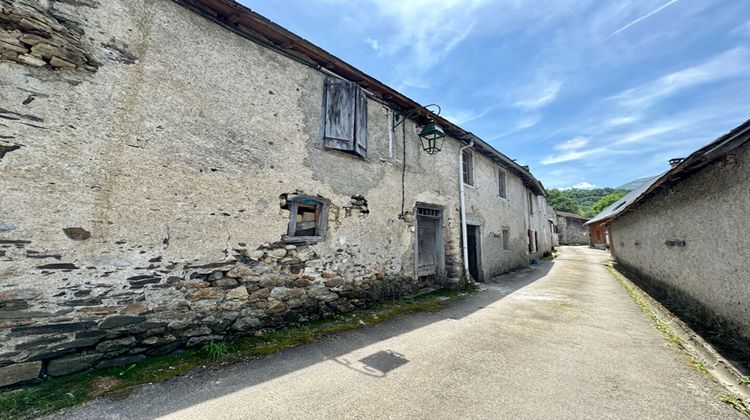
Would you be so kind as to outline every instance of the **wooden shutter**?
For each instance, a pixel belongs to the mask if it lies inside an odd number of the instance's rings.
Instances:
[[[325,115],[323,140],[325,147],[350,152],[363,157],[367,156],[367,99],[363,90],[355,83],[335,78],[328,78],[325,83]]]
[[[358,87],[356,88],[355,113],[356,111],[355,120],[355,142],[354,153],[362,157],[367,157],[367,99],[364,91]]]
[[[327,78],[325,85],[325,104],[326,108],[325,113],[324,146],[330,148],[348,151],[354,150],[355,110],[355,93],[358,89],[356,84],[343,80],[332,78]]]

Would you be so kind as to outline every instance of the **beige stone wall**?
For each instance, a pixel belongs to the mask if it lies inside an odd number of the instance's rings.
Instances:
[[[617,261],[640,276],[643,286],[674,306],[674,310],[692,321],[725,334],[727,342],[734,338],[744,338],[744,343],[750,342],[750,271],[746,258],[750,244],[746,229],[750,205],[750,147],[746,144],[723,160],[712,164],[665,191],[660,192],[634,211],[616,219],[611,227]]]
[[[177,348],[344,311],[388,298],[461,283],[460,222],[457,175],[459,143],[449,138],[439,155],[423,153],[417,135],[419,128],[409,120],[393,134],[394,158],[388,158],[391,111],[378,101],[368,100],[368,154],[365,159],[319,147],[324,74],[239,36],[169,0],[46,1],[2,0],[2,7],[41,16],[61,33],[71,33],[85,61],[79,66],[57,66],[42,55],[36,66],[3,54],[0,71],[0,387],[46,374],[61,375],[92,366],[117,366]],[[427,203],[443,207],[446,273],[428,283],[414,279],[414,204]],[[297,191],[331,200],[326,241],[293,247],[278,243],[287,228],[289,213],[279,206],[279,195]],[[497,223],[510,223],[515,245],[523,239],[521,228],[509,218],[523,200],[521,181],[509,174],[512,196],[499,218],[489,200],[475,203],[477,217],[487,219],[490,242]],[[491,271],[503,271],[526,263],[521,251],[507,258],[494,252],[485,259]],[[406,149],[405,214],[401,214],[403,143]],[[351,205],[352,196],[364,196],[368,212]],[[3,34],[25,44],[14,28]]]
[[[474,172],[474,186],[465,186],[466,213],[469,223],[480,225],[482,266],[485,278],[490,278],[520,267],[528,265],[526,206],[526,188],[518,177],[506,169],[506,198],[499,197],[498,178],[499,165],[480,153],[473,152]],[[510,245],[508,250],[503,249],[502,228],[510,229]]]
[[[260,290],[260,300],[235,292],[247,310],[275,310],[246,328],[279,325],[279,319],[320,316],[393,294],[378,286],[389,278],[413,278],[413,207],[418,201],[443,206],[447,261],[452,264],[459,253],[456,142],[446,142],[445,152],[432,157],[421,152],[414,123],[406,122],[405,218],[401,219],[401,131],[394,136],[396,160],[387,159],[390,114],[378,101],[368,101],[369,152],[366,159],[319,148],[323,74],[236,35],[170,1],[123,1],[33,3],[48,19],[67,15],[86,40],[86,53],[101,64],[95,69],[60,69],[48,64],[37,67],[6,60],[0,62],[1,105],[0,222],[0,361],[35,363],[99,346],[103,342],[133,337],[139,343],[169,325],[168,335],[178,342],[220,339],[234,332],[228,327],[242,317],[235,302],[224,308],[228,288],[244,288],[249,295]],[[298,191],[331,199],[327,241],[272,256],[268,246],[286,233],[289,212],[279,207],[279,195]],[[431,285],[405,283],[388,289],[408,293],[461,280],[455,268]],[[83,329],[94,329],[106,316],[116,316],[121,328],[79,341]],[[226,273],[239,263],[254,267],[259,262],[276,268],[248,270],[245,281],[229,280]],[[367,199],[369,213],[351,207],[351,196],[360,195]],[[228,324],[205,331],[208,316]],[[286,289],[300,289],[290,294],[303,304],[289,305]],[[258,246],[266,251],[249,259]],[[112,53],[111,45],[118,45],[119,55]],[[278,277],[264,278],[269,270]],[[45,328],[54,321],[61,327]]]

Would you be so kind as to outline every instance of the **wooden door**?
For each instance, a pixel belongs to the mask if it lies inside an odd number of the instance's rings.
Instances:
[[[439,249],[440,239],[440,223],[441,213],[439,209],[421,208],[417,208],[417,247],[416,251],[417,267],[417,275],[418,277],[438,274],[438,270],[440,259]]]

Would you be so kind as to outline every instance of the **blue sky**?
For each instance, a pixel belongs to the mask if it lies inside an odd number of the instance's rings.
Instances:
[[[439,0],[352,0],[239,0],[247,6],[423,104],[438,103],[447,119],[474,133],[520,163],[530,165],[533,173],[549,188],[594,185],[598,187],[613,186],[666,170],[668,158],[682,157],[750,118],[750,1],[744,0]]]

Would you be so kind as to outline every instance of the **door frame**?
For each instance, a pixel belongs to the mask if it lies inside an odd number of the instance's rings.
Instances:
[[[467,220],[466,224],[468,229],[469,226],[476,228],[475,243],[476,257],[478,278],[476,280],[481,282],[485,281],[484,267],[482,259],[482,226],[480,222],[476,222],[471,220]],[[467,239],[468,241],[468,234]],[[468,243],[467,246],[468,249]],[[468,261],[467,264],[468,267]]]
[[[445,213],[443,206],[427,203],[417,202],[413,210],[414,218],[414,254],[413,269],[415,280],[419,279],[419,249],[418,245],[419,225],[419,218],[418,209],[422,208],[425,209],[438,210],[440,213],[440,217],[435,219],[437,221],[436,226],[436,243],[435,247],[436,251],[436,278],[443,281],[446,272],[445,267],[444,227]]]

